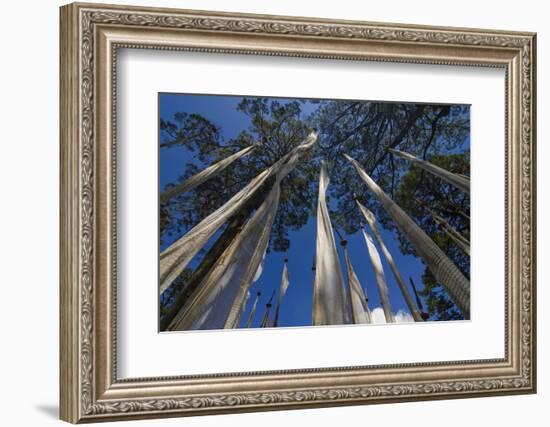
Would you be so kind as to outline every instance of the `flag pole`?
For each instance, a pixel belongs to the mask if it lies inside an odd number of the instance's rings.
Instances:
[[[288,276],[288,250],[285,254],[281,283],[279,289],[279,293],[276,306],[274,319],[273,326],[276,327],[278,326],[279,315],[281,302],[287,289],[289,285]]]
[[[274,297],[275,293],[274,289],[271,295],[271,296],[266,305],[265,313],[264,314],[260,327],[264,328],[269,326],[269,316],[270,310],[272,306],[272,301]]]
[[[248,318],[246,324],[245,328],[250,328],[253,320],[258,302],[261,295],[261,292],[257,292],[255,300]]]
[[[424,310],[423,304],[419,296],[417,289],[413,280],[409,275],[409,280],[412,286],[418,308],[418,309],[421,313],[422,318],[426,321],[429,317],[429,314],[426,312]]]

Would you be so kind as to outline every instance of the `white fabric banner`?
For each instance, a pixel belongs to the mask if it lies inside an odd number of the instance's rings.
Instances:
[[[249,287],[261,263],[268,244],[272,225],[279,201],[280,189],[277,182],[266,199],[238,235],[221,256],[195,292],[176,316],[169,327],[170,330],[219,329],[226,327],[232,327],[241,310],[242,300],[235,307],[233,316],[229,318],[239,292],[243,292],[244,299]]]
[[[358,201],[356,200],[358,206],[371,229],[392,271],[411,314],[415,321],[423,321],[423,320],[412,298],[396,265],[390,252],[386,246],[383,240],[376,221],[374,214]]]
[[[181,272],[198,252],[224,223],[241,208],[270,177],[280,172],[283,167],[288,168],[288,164],[296,161],[303,151],[311,147],[317,141],[317,134],[312,132],[303,142],[288,153],[270,167],[259,174],[248,184],[236,194],[226,203],[203,220],[187,233],[162,252],[160,256],[160,293],[162,294],[172,282]]]
[[[344,247],[344,253],[348,279],[348,290],[350,298],[351,311],[352,319],[352,323],[357,324],[371,323],[371,314],[367,302],[367,297],[354,270],[346,247]]]
[[[443,230],[456,245],[466,254],[470,257],[470,243],[468,240],[452,227],[453,226],[443,218],[435,213],[432,209],[426,206],[426,208],[438,226],[442,228]]]
[[[286,260],[285,261],[283,268],[282,276],[276,308],[273,323],[274,327],[278,326],[278,322],[281,302],[288,288],[289,284],[289,277],[288,268]]]
[[[313,131],[305,141],[289,153],[291,156],[284,156],[286,162],[281,166],[276,175],[276,181],[274,185],[280,187],[280,183],[296,166],[303,152],[311,147],[317,141],[317,134]],[[241,303],[241,301],[244,297],[245,293],[253,282],[259,279],[260,276],[263,269],[263,262],[269,241],[269,235],[271,231],[272,221],[269,227],[269,232],[267,236],[267,242],[262,257],[262,261],[261,261],[255,276],[252,282],[242,281],[240,290],[234,302],[228,319],[228,323],[226,326],[231,324],[233,315],[234,316],[237,308]],[[273,321],[269,324],[273,326]],[[275,215],[276,211],[272,213]]]
[[[470,282],[446,255],[420,227],[389,197],[383,191],[362,168],[355,160],[346,154],[343,155],[352,163],[359,175],[375,195],[395,222],[396,225],[399,229],[407,238],[415,248],[418,254],[424,261],[437,280],[447,291],[451,298],[459,308],[466,319],[470,318]]]
[[[181,183],[174,186],[166,190],[160,194],[159,200],[161,204],[168,202],[173,197],[179,194],[189,191],[194,188],[205,182],[215,175],[222,171],[235,161],[249,153],[256,148],[256,145],[252,145],[231,155],[226,158],[215,163],[187,179]]]
[[[316,268],[313,297],[313,325],[338,325],[348,323],[345,297],[344,282],[332,227],[326,202],[326,191],[329,181],[324,161],[321,166],[317,214]]]
[[[308,149],[315,143],[317,135],[313,132],[305,141],[283,157],[284,163],[276,162],[277,168],[276,180],[269,194],[262,204],[235,239],[225,251],[196,291],[176,316],[168,329],[173,330],[206,329],[234,328],[240,315],[242,305],[251,285],[261,275],[262,265],[269,242],[272,226],[278,207],[280,192],[280,183],[284,177],[294,169],[304,149]]]
[[[408,153],[393,149],[389,149],[390,152],[403,158],[406,159],[450,184],[469,194],[470,194],[470,182],[469,178],[463,175],[455,174],[431,163],[425,160],[419,159]]]
[[[379,292],[386,323],[393,323],[394,321],[389,298],[389,293],[381,260],[378,252],[370,235],[363,229],[362,229],[371,262],[375,275],[377,285]]]
[[[249,291],[248,291],[244,300],[241,306],[241,308],[238,314],[234,319],[234,323],[229,327],[233,329],[238,328],[242,317],[246,309],[246,306],[251,295]]]

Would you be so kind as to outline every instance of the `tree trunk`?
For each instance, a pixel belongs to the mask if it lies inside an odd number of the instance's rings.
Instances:
[[[417,105],[415,109],[411,112],[405,124],[399,133],[388,145],[383,153],[373,163],[370,168],[370,174],[372,174],[378,165],[385,159],[389,152],[388,150],[394,148],[400,144],[402,140],[406,137],[410,130],[418,119],[421,117],[425,110],[426,106],[424,105]]]

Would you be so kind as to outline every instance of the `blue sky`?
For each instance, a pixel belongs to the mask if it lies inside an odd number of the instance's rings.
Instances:
[[[315,255],[316,235],[316,217],[311,215],[308,221],[301,229],[288,233],[292,244],[288,253],[289,264],[290,284],[280,308],[279,326],[311,326],[312,291],[313,277],[311,266]],[[232,96],[170,94],[159,94],[159,115],[161,119],[172,120],[175,113],[183,112],[200,114],[222,129],[225,141],[237,136],[240,131],[246,129],[250,124],[249,117],[235,109],[242,97]],[[265,306],[274,289],[278,291],[285,253],[269,252],[265,259],[262,276],[250,289],[251,296],[241,322],[245,324],[257,291],[262,293],[253,324],[258,327],[265,310]],[[372,267],[362,233],[358,232],[352,235],[343,236],[348,240],[348,249],[353,266],[362,285],[367,291],[371,310],[381,305]],[[186,163],[193,162],[203,168],[184,147],[160,148],[160,157],[159,190],[163,190],[166,184],[176,182],[178,177],[183,174]],[[422,285],[421,276],[424,270],[424,264],[416,257],[401,254],[396,233],[380,228],[383,238],[407,284],[411,276],[419,289]],[[401,310],[408,313],[408,309],[391,271],[381,254],[389,290],[392,310],[395,314]],[[306,103],[303,107],[303,113],[308,114],[315,109],[317,105]],[[167,238],[160,249],[163,250],[179,237]],[[343,254],[338,244],[343,274],[346,278]],[[337,243],[339,238],[335,235]]]

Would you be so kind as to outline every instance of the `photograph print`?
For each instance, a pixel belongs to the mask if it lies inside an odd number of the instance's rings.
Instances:
[[[358,100],[314,99],[202,94],[159,93],[159,328],[160,332],[206,330],[378,324],[470,320],[470,105]]]

